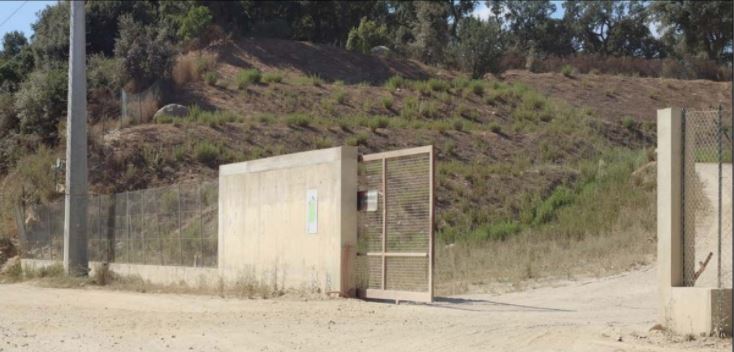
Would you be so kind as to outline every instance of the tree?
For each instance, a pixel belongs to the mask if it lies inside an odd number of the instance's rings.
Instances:
[[[453,38],[457,38],[457,28],[459,24],[463,19],[471,14],[474,10],[478,2],[477,0],[460,0],[456,1],[450,0],[448,2],[449,7],[450,21],[450,33]]]
[[[178,32],[179,37],[188,40],[200,37],[204,31],[212,22],[212,15],[208,8],[204,6],[197,6],[189,9],[187,13],[180,21]]]
[[[69,2],[59,2],[54,5],[49,6],[40,12],[38,20],[31,26],[34,33],[32,37],[31,43],[36,66],[42,66],[46,68],[56,67],[64,64],[68,61],[69,47]]]
[[[20,128],[23,133],[35,134],[41,137],[47,144],[52,145],[57,141],[58,135],[57,126],[61,118],[65,116],[67,96],[67,70],[63,68],[47,69],[32,71],[27,80],[23,82],[15,96],[15,105],[20,123]]]
[[[115,55],[120,58],[123,71],[123,81],[128,82],[133,82],[137,89],[143,88],[157,80],[168,77],[173,58],[173,47],[165,33],[152,26],[145,26],[135,21],[130,15],[123,15],[120,19],[120,33],[115,45]]]
[[[510,38],[515,46],[526,49],[529,42],[539,42],[542,32],[551,16],[556,10],[556,6],[548,0],[538,1],[495,0],[487,1],[487,6],[492,9],[492,12],[501,17],[503,23],[507,25],[508,32],[511,33]]]
[[[483,21],[473,17],[467,17],[462,20],[458,26],[457,36],[458,38],[452,47],[458,63],[463,70],[470,72],[473,78],[481,78],[486,72],[496,72],[498,67],[498,63],[503,51],[501,36],[501,29],[499,23],[495,20]]]
[[[3,49],[0,53],[0,92],[13,92],[17,89],[17,85],[24,80],[33,67],[34,62],[32,53],[29,48],[27,38],[20,32],[14,31],[5,34],[3,38]]]
[[[379,25],[375,22],[363,17],[358,27],[353,28],[349,33],[346,47],[347,49],[364,53],[369,53],[372,48],[376,46],[389,44],[389,40],[386,25]]]
[[[87,31],[86,36],[88,54],[102,53],[107,56],[111,56],[114,54],[115,40],[119,31],[119,18],[123,15],[127,14],[133,17],[137,22],[147,26],[156,24],[158,21],[157,11],[155,3],[147,1],[107,1],[87,1],[85,6],[86,14]],[[165,3],[169,3],[164,1],[158,6],[163,7]]]
[[[650,18],[648,10],[643,1],[599,1],[589,2],[573,0],[564,2],[565,11],[564,20],[574,32],[574,40],[576,48],[585,52],[606,55],[653,57],[663,54],[660,44],[652,35],[649,30]]]
[[[732,1],[710,1],[704,2],[680,1],[656,2],[651,5],[651,11],[656,19],[661,23],[660,30],[666,43],[672,47],[677,47],[680,54],[694,54],[702,53],[709,59],[721,62],[731,62],[732,38]]]
[[[12,31],[7,33],[3,37],[3,49],[0,55],[4,58],[8,59],[20,54],[22,49],[27,46],[28,42],[25,36],[22,32],[16,31]]]
[[[415,39],[413,46],[417,56],[426,63],[440,63],[443,59],[443,50],[448,41],[448,5],[444,2],[440,2],[420,1],[415,3],[416,15],[416,22],[413,28],[413,35]]]

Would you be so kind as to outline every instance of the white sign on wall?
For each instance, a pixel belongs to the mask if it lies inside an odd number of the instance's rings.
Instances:
[[[313,189],[307,191],[306,199],[307,205],[307,234],[316,234],[318,229],[318,197],[317,190]]]

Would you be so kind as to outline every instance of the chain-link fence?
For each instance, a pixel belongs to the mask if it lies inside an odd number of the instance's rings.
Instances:
[[[88,251],[90,261],[140,264],[210,267],[217,265],[218,225],[218,181],[210,181],[201,183],[180,184],[172,186],[106,195],[88,196],[87,227]],[[63,260],[64,199],[51,203],[25,209],[26,219],[22,219],[24,226],[21,238],[23,258],[57,260]]]
[[[684,111],[682,154],[683,169],[682,182],[683,189],[682,210],[684,282],[685,286],[731,288],[732,276],[732,188],[732,127],[730,119],[724,119],[720,110],[708,111]]]
[[[127,93],[125,90],[121,90],[121,119],[120,121],[122,125],[131,124],[137,124],[150,122],[157,111],[162,100],[163,85],[159,80],[140,93]]]

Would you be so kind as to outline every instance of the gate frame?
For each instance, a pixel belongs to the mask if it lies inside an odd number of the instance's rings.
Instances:
[[[359,162],[363,162],[381,160],[382,164],[382,214],[382,249],[378,252],[357,253],[358,256],[377,257],[382,257],[381,274],[381,288],[377,289],[366,288],[357,290],[357,297],[364,299],[394,300],[398,303],[403,300],[429,303],[433,301],[434,291],[433,276],[435,252],[434,224],[435,220],[435,198],[434,194],[435,184],[435,154],[433,145],[363,155],[359,156]],[[406,156],[418,155],[419,154],[428,154],[430,163],[429,170],[429,236],[427,253],[417,252],[387,252],[387,196],[388,192],[387,183],[387,159],[391,159]],[[386,290],[386,267],[387,257],[428,257],[428,286],[426,292],[418,292],[398,290]]]
[[[684,286],[683,261],[682,196],[683,184],[682,139],[683,111],[677,107],[657,110],[657,240],[657,263],[660,304],[659,317],[661,323],[678,334],[709,335],[714,334],[719,326],[724,333],[731,334],[732,322],[731,308],[732,304],[732,288],[692,287]]]

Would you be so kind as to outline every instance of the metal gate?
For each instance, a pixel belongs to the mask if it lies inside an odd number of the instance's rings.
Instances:
[[[434,151],[432,146],[421,147],[361,156],[359,166],[359,197],[357,267],[357,293],[360,298],[377,299],[404,300],[422,302],[431,302],[433,298],[434,232]]]

